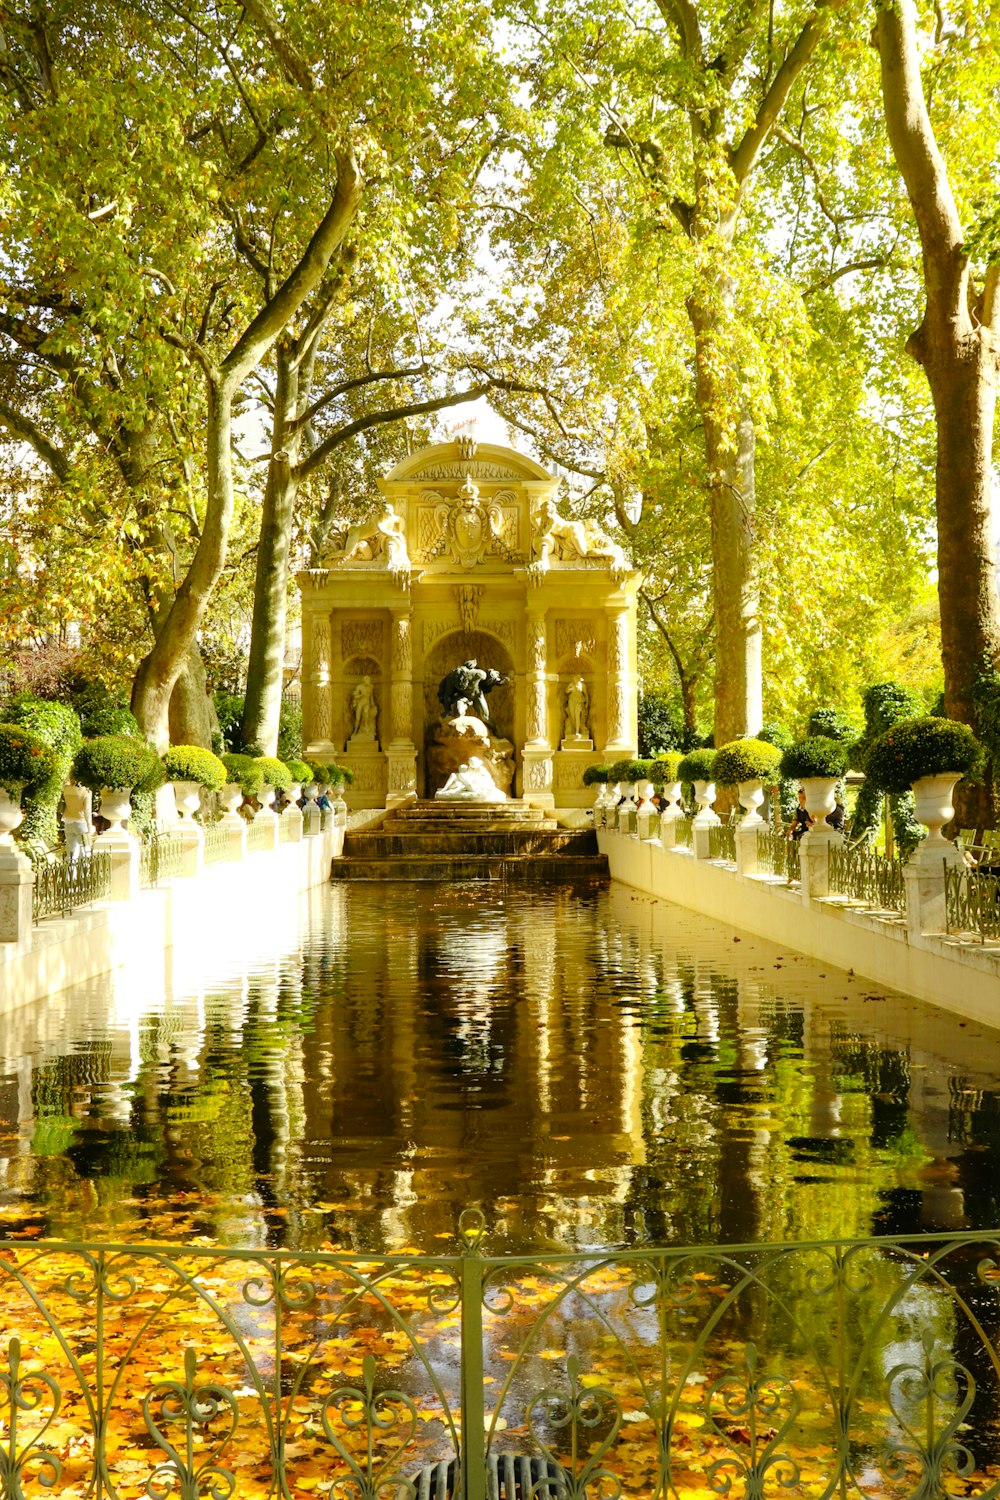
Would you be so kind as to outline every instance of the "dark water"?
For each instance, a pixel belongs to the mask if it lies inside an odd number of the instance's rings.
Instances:
[[[182,982],[172,994],[150,973],[118,974],[0,1018],[0,1232],[107,1238],[211,1236],[230,1243],[450,1249],[460,1208],[481,1205],[496,1249],[795,1239],[989,1226],[1000,1224],[1000,1035],[620,888],[599,892],[393,887],[326,888],[307,900],[295,922],[247,934],[243,958],[193,956],[217,976],[195,992]]]

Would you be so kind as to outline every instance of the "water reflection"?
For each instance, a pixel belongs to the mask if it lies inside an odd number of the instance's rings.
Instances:
[[[493,1244],[516,1248],[791,1239],[995,1225],[1000,1219],[1000,1035],[619,888],[602,892],[339,886],[318,892],[275,934],[270,958],[255,933],[253,955],[196,993],[156,994],[142,974],[122,973],[53,998],[46,1009],[5,1016],[0,1061],[0,1227],[26,1233],[217,1237],[229,1242],[428,1248],[451,1236],[460,1207],[480,1202],[494,1227]]]

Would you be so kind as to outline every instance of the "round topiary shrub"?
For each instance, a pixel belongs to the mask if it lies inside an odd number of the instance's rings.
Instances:
[[[905,791],[922,777],[955,772],[965,776],[977,770],[983,758],[983,748],[969,727],[955,721],[928,716],[904,721],[893,726],[869,744],[864,767],[867,778],[883,791],[892,793]]]
[[[293,781],[301,785],[310,782],[313,778],[312,768],[304,761],[297,759],[293,759],[286,762],[287,767],[292,776]]]
[[[782,775],[793,781],[814,778],[839,778],[847,773],[849,757],[849,747],[845,742],[822,736],[811,736],[797,742],[783,752],[780,765]]]
[[[807,729],[807,737],[821,737],[841,741],[851,741],[856,737],[857,731],[848,714],[838,707],[817,707],[810,713]]]
[[[678,774],[682,782],[691,783],[698,781],[711,782],[715,780],[714,769],[716,750],[704,747],[688,752],[682,759],[678,768]]]
[[[628,758],[613,763],[610,768],[610,777],[613,782],[630,784],[649,779],[649,771],[652,764],[651,760]]]
[[[223,761],[212,752],[201,747],[181,745],[170,747],[164,755],[164,767],[169,780],[193,782],[211,792],[218,791],[227,781],[228,773]]]
[[[20,801],[21,795],[45,784],[57,772],[58,756],[39,736],[17,724],[0,724],[0,785],[12,800]]]
[[[588,766],[583,773],[582,782],[585,787],[596,785],[607,785],[610,779],[611,766],[604,764]]]
[[[240,786],[245,797],[255,796],[261,789],[264,783],[263,773],[256,759],[244,754],[229,752],[221,757],[229,782]]]
[[[714,779],[719,785],[732,786],[756,780],[769,787],[776,781],[782,753],[772,744],[753,738],[730,741],[715,752]]]
[[[81,714],[81,725],[83,734],[88,738],[102,738],[110,736],[122,736],[142,740],[143,736],[139,725],[127,704],[109,699],[102,703],[96,704],[85,714]]]
[[[353,786],[355,779],[354,771],[348,767],[342,767],[334,762],[326,766],[326,779],[331,786]]]
[[[669,783],[675,783],[680,780],[679,769],[683,757],[680,751],[669,751],[654,758],[651,763],[649,779],[659,786]]]
[[[292,783],[293,778],[286,764],[275,757],[260,756],[255,758],[256,764],[260,767],[264,785],[272,787],[277,791],[285,791]]]
[[[125,735],[108,735],[84,741],[73,762],[73,773],[76,781],[96,792],[104,788],[117,791],[151,792],[164,782],[163,764],[154,750],[144,742]]]

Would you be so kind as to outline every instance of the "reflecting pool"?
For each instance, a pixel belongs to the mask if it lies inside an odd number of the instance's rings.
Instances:
[[[0,1232],[29,1236],[214,1239],[227,1243],[356,1249],[445,1248],[463,1206],[481,1205],[494,1250],[803,1239],[985,1226],[1000,1224],[1000,1035],[891,992],[841,972],[621,888],[512,890],[478,884],[435,888],[395,885],[325,887],[302,902],[298,926],[249,927],[239,962],[196,955],[208,975],[200,989],[124,970],[0,1018]]]

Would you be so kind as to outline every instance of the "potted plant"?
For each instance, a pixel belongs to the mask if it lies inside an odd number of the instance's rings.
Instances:
[[[610,766],[606,764],[599,764],[586,767],[583,773],[582,782],[585,787],[595,786],[597,790],[593,806],[595,817],[605,809],[608,798],[608,785],[610,777]]]
[[[276,793],[285,791],[292,785],[292,777],[285,763],[275,757],[259,756],[254,758],[262,777],[262,784],[256,796],[261,805],[258,816],[269,813],[274,817],[273,804]]]
[[[916,816],[929,830],[925,845],[941,849],[949,846],[940,829],[954,817],[952,800],[955,784],[964,777],[977,772],[984,756],[983,748],[967,725],[947,719],[928,716],[901,721],[870,742],[864,758],[865,775],[884,792],[897,793],[913,788]]]
[[[155,790],[164,780],[163,764],[153,748],[142,741],[127,735],[107,735],[84,741],[73,761],[74,780],[100,794],[100,815],[110,823],[106,833],[120,833],[131,812],[131,797],[133,792]]]
[[[807,736],[783,751],[779,768],[783,777],[800,783],[805,793],[807,810],[814,821],[811,832],[833,833],[826,823],[827,816],[835,810],[837,785],[848,769],[849,747],[846,742],[823,736]]]
[[[244,799],[255,797],[260,791],[263,784],[263,774],[255,758],[243,753],[226,753],[221,758],[227,774],[228,780],[221,790],[220,799],[227,814],[236,811]]]
[[[311,781],[312,775],[310,766],[302,760],[292,759],[285,763],[292,778],[288,791],[289,800],[293,803],[297,804],[304,786]]]
[[[716,793],[714,767],[716,751],[706,747],[693,750],[684,755],[679,764],[677,773],[681,781],[692,785],[697,807],[694,821],[703,825],[716,824],[719,820],[713,809]]]
[[[764,787],[773,785],[777,778],[782,753],[774,746],[755,737],[728,742],[717,750],[714,763],[714,778],[717,784],[737,787],[740,804],[746,810],[741,826],[752,826],[763,823],[759,810],[764,798]]]
[[[684,756],[678,751],[661,751],[652,759],[650,767],[650,779],[660,788],[661,799],[660,814],[661,820],[665,817],[672,819],[683,817],[683,810],[680,805],[681,782],[677,771]]]
[[[12,834],[22,821],[21,799],[26,790],[30,791],[52,777],[58,768],[58,756],[39,736],[18,725],[0,724],[0,843],[10,844]]]
[[[201,790],[218,793],[227,781],[227,769],[221,760],[212,752],[201,747],[188,745],[170,746],[164,755],[163,762],[167,777],[173,785],[175,801],[181,818],[190,820],[199,807]]]

